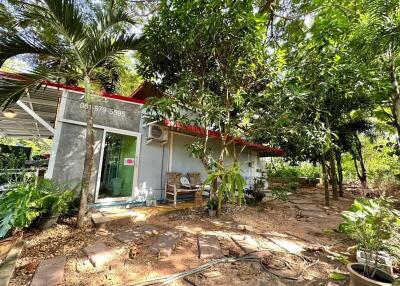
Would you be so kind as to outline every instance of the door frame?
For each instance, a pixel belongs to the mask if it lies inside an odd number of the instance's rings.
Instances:
[[[95,194],[95,203],[99,203],[119,201],[126,201],[133,200],[135,195],[135,187],[137,187],[139,165],[140,151],[141,138],[141,134],[137,132],[123,130],[119,129],[103,127],[103,137],[101,142],[100,151],[100,159],[98,172],[96,181]],[[134,173],[131,196],[126,197],[106,198],[100,199],[98,198],[101,179],[101,176],[103,164],[104,149],[106,137],[106,132],[111,133],[125,135],[136,137],[135,163],[134,169]]]

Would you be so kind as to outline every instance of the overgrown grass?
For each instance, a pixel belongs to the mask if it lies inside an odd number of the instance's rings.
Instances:
[[[372,183],[376,185],[393,180],[395,175],[400,173],[400,165],[398,157],[391,155],[393,149],[385,144],[388,142],[382,138],[377,139],[374,143],[365,137],[361,137],[361,141],[363,146],[363,155],[365,162],[368,180]],[[345,181],[357,181],[358,179],[352,156],[348,153],[342,156],[342,161]]]
[[[285,178],[306,177],[314,177],[316,173],[321,174],[321,168],[312,164],[307,162],[303,162],[298,165],[290,165],[280,158],[274,158],[272,162],[266,164],[267,171],[268,177],[281,177]]]
[[[379,138],[373,142],[365,137],[361,136],[361,140],[363,147],[363,155],[367,171],[367,176],[369,185],[386,189],[385,185],[391,185],[396,184],[395,176],[400,174],[400,167],[399,158],[391,154],[393,150],[391,146],[387,146],[387,141],[383,138]],[[290,165],[281,158],[274,158],[271,162],[267,162],[266,166],[268,175],[269,178],[278,177],[288,178],[303,177],[314,177],[316,173],[321,174],[322,172],[320,165],[314,166],[313,164],[306,162],[299,163],[298,165]],[[344,179],[345,182],[354,181],[359,181],[355,167],[354,162],[350,153],[346,153],[342,155],[342,163]]]

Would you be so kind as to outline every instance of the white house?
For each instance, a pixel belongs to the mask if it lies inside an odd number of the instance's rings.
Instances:
[[[100,96],[94,96],[94,122],[95,146],[94,167],[91,192],[95,203],[108,204],[129,204],[143,202],[149,194],[159,200],[165,199],[164,189],[166,172],[199,173],[203,181],[206,177],[206,172],[200,160],[191,156],[187,146],[197,138],[205,135],[205,130],[196,126],[167,121],[148,124],[143,120],[144,110],[143,105],[147,97],[152,96],[154,90],[147,85],[142,85],[129,97],[104,93]],[[53,144],[48,169],[46,176],[60,182],[67,183],[72,186],[81,183],[85,157],[86,105],[83,99],[84,89],[77,87],[73,87],[55,83],[48,83],[45,88],[29,91],[12,109],[15,115],[12,119],[0,114],[0,130],[3,136],[53,138]],[[257,170],[263,167],[260,163],[260,156],[282,156],[282,150],[252,143],[242,139],[237,139],[235,145],[239,148],[246,146],[239,159],[242,173],[251,183],[251,178],[259,175]],[[210,131],[210,145],[218,149],[219,143],[219,133]],[[226,158],[226,163],[233,162],[233,146]]]

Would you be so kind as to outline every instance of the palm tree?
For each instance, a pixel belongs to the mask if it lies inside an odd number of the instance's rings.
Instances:
[[[77,227],[82,227],[86,210],[90,185],[90,180],[93,166],[94,144],[93,115],[91,94],[94,90],[94,83],[103,83],[117,64],[117,59],[124,51],[137,50],[141,41],[130,30],[135,23],[130,15],[119,7],[114,6],[113,2],[97,11],[84,14],[75,0],[39,0],[33,3],[23,3],[19,23],[33,22],[40,28],[48,30],[56,35],[57,41],[50,43],[43,40],[38,35],[24,29],[19,29],[19,33],[3,33],[0,37],[0,66],[9,58],[19,55],[34,55],[37,63],[32,70],[23,74],[23,80],[15,80],[7,78],[0,79],[0,105],[4,108],[14,103],[24,94],[27,89],[38,88],[48,81],[64,82],[69,84],[83,82],[85,89],[85,100],[88,105],[86,112],[87,125],[86,132],[86,152],[83,176],[81,187],[81,194],[79,210],[77,221]]]

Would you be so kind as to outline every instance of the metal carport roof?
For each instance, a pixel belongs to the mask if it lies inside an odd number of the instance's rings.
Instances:
[[[41,123],[39,117],[51,127],[54,128],[59,103],[63,90],[55,87],[47,86],[36,90],[30,90],[16,103],[6,110],[8,110],[15,112],[15,117],[11,118],[7,118],[3,112],[0,112],[0,136],[30,138],[40,138],[44,139],[53,136],[53,133]]]
[[[75,91],[73,92],[84,93],[85,89],[81,87],[73,86],[52,82],[43,82],[43,86],[38,89],[31,89],[16,103],[9,107],[7,110],[11,110],[15,113],[13,118],[6,117],[4,112],[0,110],[0,136],[27,138],[36,138],[43,139],[52,137],[54,133],[55,124],[60,101],[64,90]],[[103,92],[100,96],[136,103],[144,104],[144,100],[135,98],[125,97],[120,95]],[[5,77],[16,80],[24,80],[23,76],[11,73],[0,72],[0,77]]]

